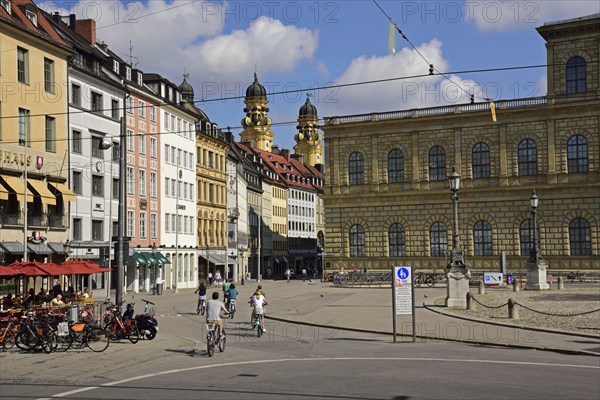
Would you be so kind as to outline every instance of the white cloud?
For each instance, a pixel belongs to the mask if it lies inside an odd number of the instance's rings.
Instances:
[[[300,62],[313,58],[318,44],[318,32],[289,25],[270,17],[262,17],[250,22],[246,29],[240,29],[222,35],[226,13],[222,8],[228,5],[204,1],[176,0],[169,2],[162,0],[127,3],[103,1],[97,2],[82,0],[78,3],[71,4],[69,9],[60,8],[53,2],[40,3],[39,7],[50,12],[58,11],[64,16],[73,13],[80,19],[91,18],[96,20],[98,41],[104,41],[109,48],[128,62],[131,42],[133,61],[143,72],[156,72],[175,83],[181,83],[184,67],[189,73],[198,99],[202,97],[203,87],[207,86],[215,92],[213,97],[240,95],[245,89],[245,85],[252,81],[252,73],[257,65],[260,78],[269,72],[283,73],[293,71]]]
[[[495,30],[499,31],[523,27],[540,26],[548,22],[600,13],[600,2],[596,0],[545,1],[515,0],[481,0],[477,1],[468,0],[464,1],[464,11],[465,21],[476,24],[479,29],[485,31]]]
[[[439,75],[410,78],[412,76],[428,75],[429,67],[416,50],[405,48],[396,54],[379,57],[360,57],[353,60],[351,64],[335,82],[337,84],[382,80],[401,77],[409,78],[326,90],[320,95],[319,115],[339,115],[430,107],[444,104],[463,103],[469,102],[469,94],[473,93],[479,102],[481,93],[475,83],[453,75],[447,79]],[[442,56],[442,41],[435,39],[418,47],[419,52],[440,71],[448,70],[448,63]]]

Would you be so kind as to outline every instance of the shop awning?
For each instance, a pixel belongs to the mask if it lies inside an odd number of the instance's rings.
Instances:
[[[32,179],[28,179],[28,183],[33,189],[40,197],[42,203],[49,205],[56,205],[56,197],[49,191],[45,182],[43,181]]]
[[[159,264],[171,264],[171,261],[164,256],[161,252],[156,252],[156,258]]]
[[[62,195],[63,201],[75,201],[76,199],[76,195],[65,185],[61,183],[49,181],[48,184],[57,190]]]
[[[24,202],[24,194],[26,190],[27,196],[27,202],[33,202],[33,197],[30,191],[26,189],[24,184],[19,177],[4,175],[0,175],[0,176],[6,183],[16,194],[17,198],[19,202]]]
[[[171,264],[171,262],[161,253],[157,251],[157,252],[154,253],[150,252],[142,252],[138,253],[141,254],[146,260],[148,264],[148,265],[152,265],[159,264],[157,265]]]
[[[142,255],[142,254],[137,252],[133,252],[129,257],[129,259],[134,261],[140,266],[147,266],[148,264],[147,258]]]
[[[66,251],[63,243],[55,243],[50,242],[48,245],[54,253],[61,254],[67,254],[67,251]]]
[[[2,185],[0,183],[0,200],[8,200],[9,198],[9,193],[7,189]]]
[[[5,253],[19,254],[23,254],[23,247],[22,243],[18,242],[0,242],[0,246],[5,250]]]
[[[37,255],[48,255],[52,254],[52,250],[49,246],[44,243],[37,243],[39,244],[33,243],[28,243],[27,246],[29,250]]]

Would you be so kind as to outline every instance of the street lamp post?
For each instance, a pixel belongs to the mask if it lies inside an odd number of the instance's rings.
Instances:
[[[125,212],[126,200],[126,140],[125,124],[122,116],[120,122],[119,162],[119,185],[118,208],[118,225],[116,257],[116,273],[117,279],[115,291],[115,298],[116,304],[120,304],[122,301],[123,288],[124,256],[124,250],[125,222],[126,216]],[[114,145],[108,138],[102,138],[99,144],[99,150],[107,150]]]
[[[539,243],[537,219],[538,197],[534,189],[530,198],[530,202],[533,224],[532,243],[529,260],[527,262],[527,280],[525,288],[527,290],[542,290],[549,289],[549,286],[547,282],[547,264],[542,258]]]
[[[155,242],[154,242],[151,248],[151,250],[153,258],[153,264],[154,271],[152,275],[151,273],[151,280],[150,285],[152,286],[152,290],[153,294],[158,295],[158,287],[155,282],[158,271],[158,265],[156,259],[156,254],[157,248]]]
[[[448,177],[449,185],[450,189],[453,194],[452,198],[453,208],[453,242],[450,262],[447,266],[446,271],[448,284],[447,289],[446,306],[450,308],[466,308],[466,296],[469,290],[469,284],[470,272],[464,260],[463,253],[460,247],[459,233],[458,228],[458,193],[461,177],[458,173],[456,167],[454,166],[451,173]]]

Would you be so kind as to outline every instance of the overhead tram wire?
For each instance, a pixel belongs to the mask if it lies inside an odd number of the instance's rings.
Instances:
[[[435,64],[430,63],[414,44],[413,44],[392,19],[383,9],[377,2],[376,0],[372,0],[382,13],[391,21],[398,32],[410,45],[414,49],[430,68],[430,72],[429,75],[434,75],[432,72],[434,71],[447,80],[470,97],[473,100],[475,97],[474,93],[471,93],[463,87],[451,79],[447,74],[456,74],[452,72],[447,72],[445,73],[438,70],[434,65]],[[478,99],[488,102],[492,100],[488,98],[482,98],[478,97]]]
[[[267,93],[268,96],[289,94],[332,89],[397,81],[405,80],[409,79],[426,78],[433,75],[425,74],[416,75],[401,77],[387,78],[375,80],[355,82],[323,86],[312,87],[274,92]],[[467,74],[508,71],[543,68],[551,67],[555,64],[540,64],[534,65],[480,69],[454,71],[446,72],[446,74]],[[198,104],[204,104],[214,102],[221,102],[233,100],[246,99],[245,95],[196,100],[188,103]],[[58,113],[54,113],[51,115],[71,115],[83,113],[94,113],[116,110],[125,110],[129,107],[125,106],[124,107],[101,109],[94,111],[90,110],[70,111]],[[0,119],[4,119],[19,118],[19,115],[9,115],[5,116],[0,116]],[[37,117],[44,117],[50,114],[31,114],[28,118]],[[156,106],[170,105],[170,102],[157,102]],[[596,59],[587,63],[590,64],[596,64],[600,62]],[[487,99],[481,99],[487,102]],[[133,107],[134,109],[139,107]]]

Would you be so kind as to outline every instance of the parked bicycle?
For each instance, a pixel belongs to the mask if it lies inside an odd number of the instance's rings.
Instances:
[[[9,315],[2,320],[4,326],[1,331],[0,336],[0,342],[3,352],[14,347],[16,342],[16,336],[19,329],[18,317]]]
[[[579,271],[575,271],[577,272],[571,272],[567,273],[567,280],[570,282],[576,282],[576,281],[580,282],[584,282],[585,280],[585,274]]]
[[[214,353],[215,347],[218,346],[220,352],[223,352],[225,350],[226,340],[226,336],[220,334],[220,330],[218,326],[214,323],[206,323],[207,331],[207,350],[209,357],[212,357]]]
[[[134,319],[123,319],[121,311],[121,305],[126,302],[122,301],[120,305],[116,305],[105,313],[104,320],[105,321],[104,330],[108,336],[112,341],[119,341],[127,337],[131,343],[137,343],[140,337],[139,332]]]
[[[58,344],[57,351],[65,351],[73,347],[81,348],[86,347],[95,352],[102,352],[108,348],[110,341],[109,337],[105,330],[93,324],[84,322],[78,323],[71,321],[66,321],[58,324],[57,334],[58,338]]]
[[[427,285],[429,287],[434,287],[437,282],[441,281],[441,277],[434,271],[430,273],[417,272],[414,278],[414,283],[415,287],[419,287],[423,285]]]

